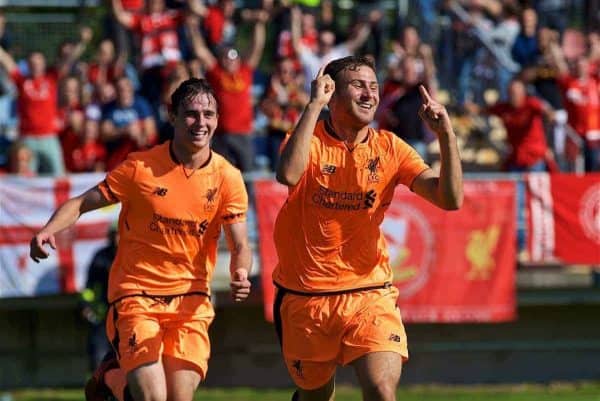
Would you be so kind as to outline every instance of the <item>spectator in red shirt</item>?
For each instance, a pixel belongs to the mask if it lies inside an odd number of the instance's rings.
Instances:
[[[81,130],[75,141],[71,142],[71,146],[65,154],[65,163],[69,172],[77,173],[88,172],[98,172],[105,171],[105,161],[107,153],[105,148],[99,140],[100,126],[98,121],[91,119],[85,119]]]
[[[165,0],[147,0],[145,12],[141,13],[129,13],[122,7],[122,0],[112,0],[112,7],[115,17],[120,24],[138,34],[141,42],[141,86],[142,94],[151,104],[155,118],[159,119],[160,93],[166,77],[170,71],[183,58],[179,44],[178,29],[184,23],[184,14],[181,10],[168,9],[165,4]],[[201,16],[206,15],[206,8],[202,1],[192,0],[187,0],[188,10],[194,14]]]
[[[58,136],[58,80],[65,75],[91,39],[91,31],[87,28],[81,30],[81,38],[69,54],[69,58],[60,60],[60,64],[55,68],[47,70],[45,56],[40,52],[34,51],[28,57],[29,76],[23,75],[11,55],[0,47],[0,64],[6,69],[17,88],[18,98],[19,136],[23,141],[34,153],[31,169],[43,174],[48,174],[56,176],[63,175],[65,171],[62,151]]]
[[[114,43],[109,39],[104,39],[99,43],[94,60],[89,64],[87,74],[88,82],[95,86],[103,84],[107,82],[113,82],[118,78],[122,77],[125,73],[126,54],[122,53],[116,54]]]
[[[266,30],[265,26],[269,14],[264,10],[254,10],[247,16],[247,20],[255,23],[250,51],[247,56],[241,57],[237,49],[230,47],[221,48],[217,57],[212,53],[199,33],[197,27],[190,26],[188,30],[190,32],[194,51],[205,67],[207,80],[214,89],[219,106],[219,125],[213,139],[213,150],[222,155],[242,171],[254,170],[253,129],[254,114],[251,90],[253,82],[253,74],[259,63],[264,49]],[[190,19],[190,25],[198,22]]]
[[[519,79],[513,79],[509,85],[508,94],[509,98],[507,102],[498,103],[482,111],[498,116],[501,120],[506,130],[508,143],[508,153],[505,163],[505,170],[513,172],[538,172],[547,170],[547,160],[551,159],[551,152],[548,147],[544,129],[544,117],[553,118],[553,110],[539,99],[527,94],[524,82]],[[471,103],[465,106],[473,111],[477,111],[479,109]]]
[[[559,72],[558,82],[560,87],[568,117],[568,122],[571,126],[583,139],[585,164],[586,171],[600,171],[600,80],[593,76],[591,62],[587,57],[577,59],[572,73],[560,48],[556,47],[553,52],[553,61]]]
[[[303,89],[303,84],[302,77],[298,75],[292,59],[286,57],[278,61],[276,68],[267,87],[260,105],[261,110],[268,118],[267,136],[268,148],[271,169],[274,171],[279,158],[279,148],[287,132],[294,128],[304,107],[308,102],[309,96]]]

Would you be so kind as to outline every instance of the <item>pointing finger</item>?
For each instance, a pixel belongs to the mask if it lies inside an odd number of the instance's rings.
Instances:
[[[317,75],[316,78],[317,79],[323,76],[324,74],[324,70],[326,66],[324,64],[319,70]]]
[[[423,103],[428,104],[432,102],[432,99],[427,90],[423,85],[419,85],[419,91],[423,101]]]

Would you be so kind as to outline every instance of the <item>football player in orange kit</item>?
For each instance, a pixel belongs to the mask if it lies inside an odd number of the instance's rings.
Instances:
[[[325,401],[334,399],[334,381],[336,366],[351,364],[355,369],[365,401],[394,401],[403,361],[408,359],[407,340],[397,303],[398,290],[392,285],[392,273],[385,241],[379,227],[393,196],[394,187],[402,183],[420,196],[446,210],[456,210],[462,205],[462,173],[455,135],[445,107],[434,101],[424,87],[420,87],[423,103],[419,114],[431,130],[437,134],[441,153],[441,167],[439,175],[429,168],[416,151],[391,132],[369,128],[379,102],[379,88],[373,63],[368,58],[352,56],[330,62],[312,82],[311,99],[295,128],[284,143],[277,173],[278,181],[289,187],[289,195],[276,220],[274,238],[279,260],[273,276],[277,291],[274,314],[285,362],[297,388],[291,400]],[[330,111],[328,120],[317,120],[326,104]]]
[[[218,116],[217,103],[212,89],[205,80],[192,78],[182,83],[172,95],[171,121],[174,126],[174,139],[145,151],[130,154],[127,160],[106,175],[106,179],[80,196],[70,199],[58,209],[31,242],[30,256],[36,261],[48,256],[45,244],[55,248],[54,234],[75,223],[82,213],[118,202],[122,204],[119,220],[119,248],[110,272],[108,295],[110,307],[107,319],[107,334],[118,357],[118,364],[103,369],[92,379],[93,389],[105,389],[104,380],[110,376],[114,384],[107,382],[117,399],[191,401],[197,386],[205,378],[210,351],[208,328],[215,316],[210,300],[210,283],[214,269],[220,232],[224,229],[231,255],[230,267],[232,295],[237,302],[246,299],[251,291],[248,276],[252,261],[247,238],[246,217],[248,198],[241,173],[222,157],[211,151],[210,142],[217,126]],[[95,393],[86,389],[86,399],[96,399],[108,395]],[[119,373],[122,378],[119,389]]]

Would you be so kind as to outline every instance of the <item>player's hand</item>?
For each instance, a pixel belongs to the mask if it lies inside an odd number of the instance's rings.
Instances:
[[[311,96],[310,101],[318,104],[319,106],[324,107],[329,101],[335,90],[335,83],[333,79],[327,74],[324,75],[324,71],[325,67],[323,66],[319,71],[316,78],[312,81],[311,86]]]
[[[420,117],[425,123],[431,131],[435,132],[438,136],[444,136],[453,135],[453,132],[450,119],[446,109],[443,105],[435,101],[430,95],[424,86],[420,84],[419,89],[423,103],[418,113]]]
[[[56,250],[56,243],[54,235],[43,232],[37,233],[37,235],[33,237],[30,243],[30,257],[34,262],[39,263],[39,259],[46,259],[49,255],[49,253],[44,247],[45,244],[49,244],[52,249]]]
[[[241,268],[234,271],[231,277],[231,282],[230,284],[232,297],[235,302],[239,302],[243,301],[249,297],[251,284],[248,278],[248,270]]]

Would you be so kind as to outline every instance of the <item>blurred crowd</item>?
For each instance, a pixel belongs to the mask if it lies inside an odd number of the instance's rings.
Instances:
[[[416,115],[421,103],[418,87],[421,83],[451,111],[466,171],[600,171],[600,0],[546,0],[532,1],[502,0],[425,0],[413,1],[353,0],[351,11],[340,12],[340,2],[329,0],[170,0],[108,0],[102,29],[81,28],[78,38],[68,38],[58,47],[54,65],[47,65],[48,55],[35,50],[20,61],[11,54],[12,42],[5,15],[0,13],[0,146],[0,171],[27,176],[50,175],[111,170],[130,153],[170,139],[172,134],[169,122],[170,94],[181,82],[190,77],[205,77],[214,88],[219,104],[220,121],[212,147],[244,172],[274,170],[281,141],[296,122],[309,98],[310,83],[321,66],[331,60],[353,54],[369,54],[376,62],[380,84],[380,104],[374,127],[390,130],[413,146],[434,167],[439,155],[434,137]]]

